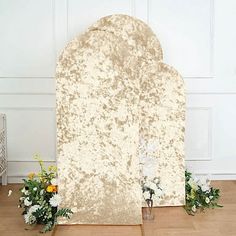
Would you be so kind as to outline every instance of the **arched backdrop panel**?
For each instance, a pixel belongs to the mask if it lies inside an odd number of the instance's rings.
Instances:
[[[127,44],[112,34],[104,31],[89,31],[69,44],[61,56],[57,69],[57,96],[58,154],[59,192],[63,199],[62,205],[71,208],[75,213],[69,223],[94,224],[141,224],[141,200],[139,182],[139,162],[137,158],[138,146],[138,131],[139,119],[138,115],[139,87],[138,79],[129,71],[136,59],[130,54]],[[67,223],[66,219],[60,223]]]
[[[140,149],[140,158],[143,171],[142,170],[143,176],[146,176],[151,179],[158,177],[163,194],[161,197],[154,195],[154,206],[176,206],[185,204],[185,182],[184,143],[185,121],[185,93],[183,80],[177,71],[172,67],[160,62],[152,61],[154,62],[148,64],[141,72],[140,85],[141,89],[140,104]],[[142,205],[145,206],[145,201]]]
[[[56,72],[57,122],[58,169],[59,187],[59,193],[63,199],[62,207],[68,207],[75,211],[71,220],[61,220],[60,223],[79,224],[140,224],[142,200],[140,186],[140,155],[144,163],[143,168],[148,167],[150,156],[149,145],[145,145],[151,142],[154,147],[152,154],[152,166],[155,176],[159,177],[165,193],[160,201],[155,201],[155,205],[179,205],[184,203],[184,155],[183,151],[184,125],[184,100],[183,81],[176,71],[162,63],[162,50],[159,42],[149,27],[141,21],[125,15],[112,15],[101,19],[91,27],[83,35],[79,36],[69,43],[62,53],[59,59]],[[141,146],[141,142],[146,144]]]

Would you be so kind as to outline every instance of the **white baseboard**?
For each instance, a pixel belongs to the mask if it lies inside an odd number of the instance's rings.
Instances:
[[[236,180],[236,173],[230,173],[218,174],[219,173],[210,175],[211,180]],[[13,176],[8,176],[8,183],[23,183],[22,179],[25,178],[27,178],[27,175],[17,175]],[[199,174],[198,176],[204,176],[203,174]],[[0,179],[1,181],[1,176]]]
[[[38,172],[39,170],[39,166],[37,162],[38,161],[32,160],[20,160],[18,161],[9,161],[8,164],[8,183],[22,183],[22,179],[27,177],[27,175],[31,172]],[[236,180],[236,173],[232,172],[216,173],[205,173],[205,171],[204,171],[200,173],[196,170],[195,175],[202,177],[200,176],[206,176],[210,178],[212,180]],[[56,165],[56,161],[48,159],[44,161],[46,167],[47,166],[52,165]],[[1,176],[0,179],[1,181]]]

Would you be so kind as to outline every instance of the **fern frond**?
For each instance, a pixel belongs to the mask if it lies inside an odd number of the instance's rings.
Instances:
[[[66,208],[61,208],[63,209],[59,209],[55,214],[55,217],[63,217],[70,218],[71,214],[73,214],[73,213],[70,209]]]

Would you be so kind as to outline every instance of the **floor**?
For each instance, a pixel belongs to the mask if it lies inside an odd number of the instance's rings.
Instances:
[[[66,235],[73,236],[143,236],[141,235],[150,236],[236,236],[236,181],[214,181],[213,185],[221,189],[222,195],[220,202],[225,207],[213,210],[208,210],[195,216],[189,216],[182,207],[173,207],[155,208],[155,220],[151,222],[144,222],[143,226],[90,226],[86,225],[82,226],[77,225],[73,226],[57,226],[54,231],[46,234],[48,236],[62,236]],[[6,186],[0,186],[0,236],[31,236],[40,235],[38,232],[39,228],[32,229],[25,225],[21,215],[22,209],[17,208],[19,196],[19,190],[20,185],[14,184]],[[10,189],[14,191],[11,196],[7,198],[8,190]]]

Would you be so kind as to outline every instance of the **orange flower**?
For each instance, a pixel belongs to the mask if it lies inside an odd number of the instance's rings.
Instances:
[[[55,192],[53,193],[57,192],[57,186],[53,185],[49,185],[48,187],[47,185],[46,191],[49,192]]]
[[[32,172],[33,173],[29,173],[28,175],[28,177],[31,181],[35,176],[36,174]]]
[[[54,186],[53,188],[53,192],[56,193],[57,191],[57,186]]]

